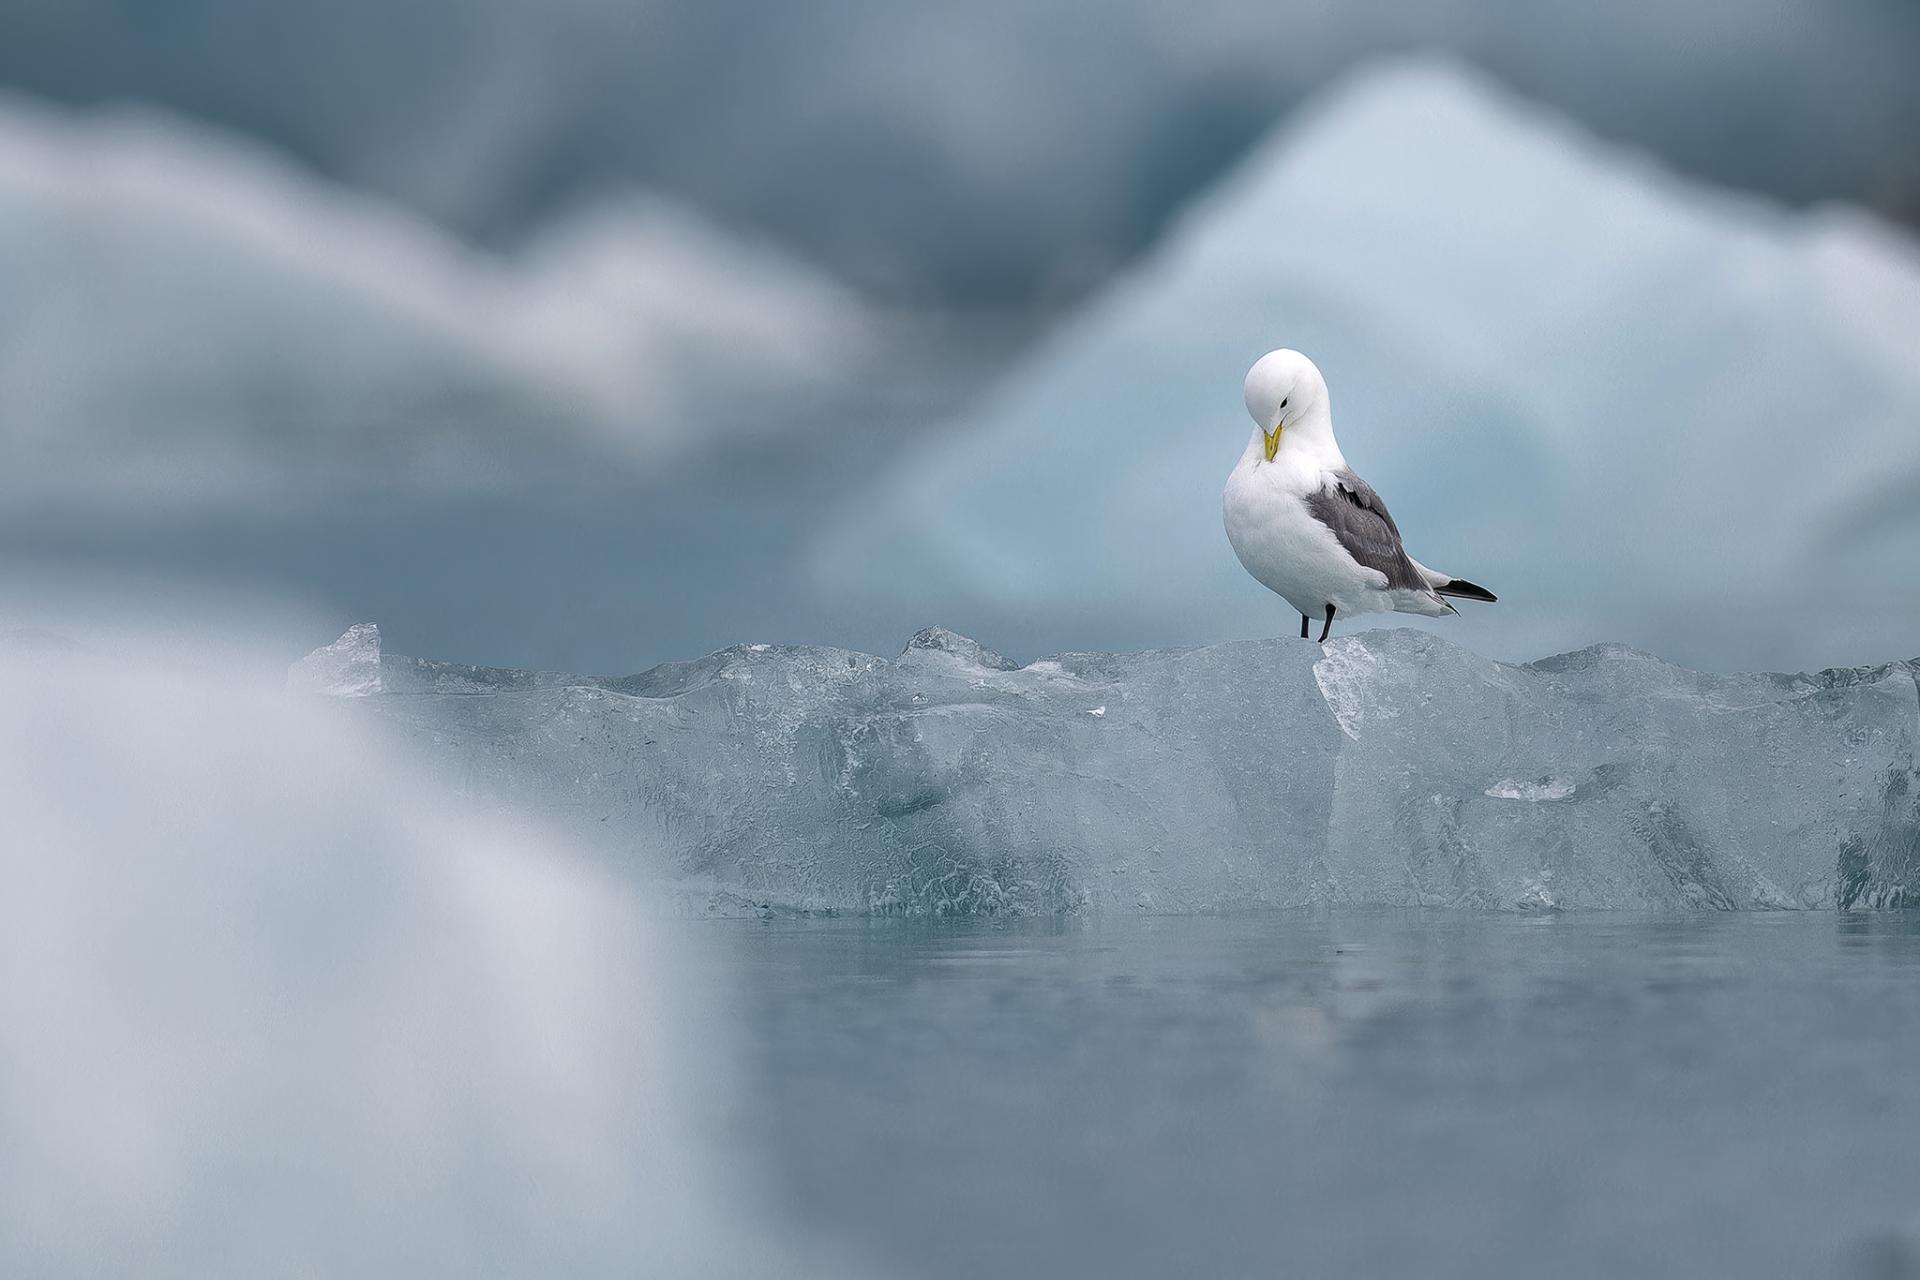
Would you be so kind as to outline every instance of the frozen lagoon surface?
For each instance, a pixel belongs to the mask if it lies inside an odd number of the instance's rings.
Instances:
[[[487,669],[382,654],[377,628],[363,624],[295,666],[293,687],[338,695],[342,711],[372,715],[440,769],[479,814],[527,815],[626,868],[677,914],[1158,915],[1319,906],[1434,906],[1498,910],[1893,907],[1920,903],[1920,694],[1913,662],[1797,675],[1700,674],[1620,646],[1600,646],[1523,665],[1492,662],[1423,632],[1389,629],[1342,636],[1324,646],[1290,639],[1129,654],[1069,654],[1020,665],[940,628],[923,632],[894,660],[834,649],[747,645],[623,678]]]
[[[792,920],[720,922],[748,1020],[751,1068],[738,1141],[775,1169],[775,1189],[799,1219],[868,1250],[879,1274],[906,1276],[1898,1277],[1920,1275],[1920,1103],[1910,1081],[1920,1042],[1920,918],[1910,912],[1513,914],[1419,910],[1119,920]]]

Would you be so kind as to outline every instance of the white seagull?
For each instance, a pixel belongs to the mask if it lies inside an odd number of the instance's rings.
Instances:
[[[1324,616],[1319,641],[1326,641],[1335,615],[1391,610],[1436,617],[1457,612],[1448,597],[1494,602],[1494,594],[1475,584],[1427,568],[1408,557],[1395,522],[1374,490],[1350,468],[1334,437],[1326,382],[1313,362],[1297,351],[1281,348],[1258,359],[1245,378],[1245,404],[1258,427],[1223,490],[1226,534],[1241,563],[1256,580],[1288,601],[1302,616],[1301,637],[1308,637],[1311,617]]]

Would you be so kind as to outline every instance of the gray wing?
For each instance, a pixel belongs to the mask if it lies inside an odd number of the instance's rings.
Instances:
[[[1307,496],[1306,504],[1311,514],[1330,530],[1344,549],[1362,566],[1384,573],[1389,589],[1427,590],[1429,586],[1404,550],[1399,530],[1382,500],[1368,484],[1349,469],[1330,472],[1322,489]]]

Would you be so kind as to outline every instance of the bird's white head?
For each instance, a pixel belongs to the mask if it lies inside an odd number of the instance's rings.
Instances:
[[[1326,382],[1313,362],[1298,351],[1280,348],[1263,356],[1249,369],[1244,386],[1245,406],[1265,438],[1266,460],[1273,461],[1286,435],[1320,451],[1338,452],[1333,440]]]

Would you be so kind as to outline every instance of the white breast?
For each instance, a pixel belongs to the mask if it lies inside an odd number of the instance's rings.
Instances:
[[[1238,559],[1254,578],[1287,600],[1298,612],[1317,619],[1331,602],[1341,614],[1390,610],[1393,606],[1382,573],[1359,566],[1305,506],[1304,495],[1321,487],[1324,477],[1266,461],[1257,433],[1255,441],[1228,479],[1223,497],[1225,530]]]

